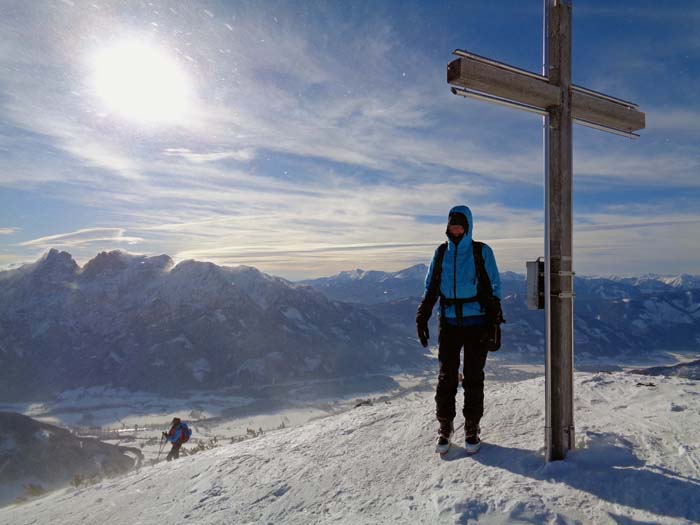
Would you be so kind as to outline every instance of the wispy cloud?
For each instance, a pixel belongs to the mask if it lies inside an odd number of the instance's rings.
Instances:
[[[660,130],[669,130],[678,133],[690,132],[691,133],[700,133],[700,111],[689,108],[654,108],[647,113],[650,124],[653,129]]]
[[[0,235],[9,235],[15,233],[18,229],[16,228],[0,227]]]
[[[64,247],[68,248],[104,242],[134,244],[140,243],[144,240],[138,237],[124,236],[125,230],[120,228],[90,228],[71,232],[42,237],[20,243],[21,246],[30,247],[37,247],[47,249],[53,247]]]
[[[240,161],[251,161],[255,156],[255,151],[251,148],[239,150],[229,151],[199,152],[193,152],[186,148],[167,148],[162,153],[167,156],[178,157],[183,158],[195,164],[219,161],[229,159]]]

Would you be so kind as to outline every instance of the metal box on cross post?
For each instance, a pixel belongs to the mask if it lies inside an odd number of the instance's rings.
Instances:
[[[535,310],[544,309],[545,305],[545,283],[544,279],[545,273],[545,265],[544,258],[540,257],[535,261],[526,261],[527,275],[527,303],[528,309]]]

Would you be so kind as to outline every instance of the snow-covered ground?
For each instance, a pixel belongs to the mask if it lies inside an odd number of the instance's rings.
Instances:
[[[537,377],[509,383],[493,379],[487,383],[487,412],[482,422],[484,447],[478,455],[467,458],[458,442],[444,459],[432,452],[435,427],[433,392],[422,388],[408,389],[400,397],[377,397],[372,402],[292,428],[269,431],[256,438],[216,448],[172,462],[143,467],[140,471],[80,489],[69,488],[27,503],[0,508],[0,524],[55,523],[153,524],[186,521],[193,523],[355,523],[604,524],[681,524],[700,523],[700,383],[692,380],[613,373],[579,373],[575,374],[577,437],[579,448],[562,462],[543,463],[543,378]]]
[[[208,447],[239,441],[264,432],[301,425],[315,419],[343,412],[370,398],[391,399],[410,391],[431,389],[435,372],[428,370],[424,372],[399,373],[389,376],[380,374],[321,380],[280,383],[246,391],[240,390],[179,393],[180,397],[166,396],[145,392],[135,392],[120,388],[104,387],[81,388],[64,392],[52,399],[42,402],[0,404],[0,411],[18,412],[43,422],[66,428],[80,435],[96,437],[110,444],[141,448],[146,465],[159,457],[161,432],[168,429],[172,417],[179,417],[187,421],[193,430],[193,437],[185,449]],[[0,504],[4,503],[3,494],[5,486],[0,478]],[[522,373],[514,372],[518,378]]]
[[[433,391],[436,371],[431,368],[422,372],[418,371],[399,373],[390,376],[381,374],[311,381],[289,382],[263,386],[255,390],[211,391],[180,393],[180,398],[105,386],[70,390],[44,402],[0,404],[0,411],[18,412],[43,422],[63,427],[83,435],[96,437],[110,444],[141,448],[146,465],[162,456],[160,446],[161,431],[168,429],[172,417],[181,417],[193,428],[193,437],[187,448],[216,446],[249,438],[252,430],[258,433],[301,425],[315,419],[341,413],[370,398],[388,400],[402,396],[411,391]],[[543,366],[504,364],[493,357],[486,368],[487,377],[507,381],[515,381],[543,374]],[[0,503],[2,503],[3,486],[0,478]]]

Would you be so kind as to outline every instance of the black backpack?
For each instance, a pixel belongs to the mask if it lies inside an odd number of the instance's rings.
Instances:
[[[488,326],[482,341],[489,351],[497,351],[501,345],[501,335],[500,324],[506,322],[503,316],[499,299],[493,295],[493,290],[490,279],[486,270],[482,251],[484,243],[477,241],[472,241],[472,247],[477,279],[477,295],[470,298],[447,298],[441,293],[440,284],[443,259],[448,245],[446,241],[438,247],[437,255],[426,298],[431,309],[440,297],[441,318],[444,318],[445,307],[454,306],[457,313],[457,318],[461,321],[463,305],[472,302],[479,302],[482,312],[486,317]]]

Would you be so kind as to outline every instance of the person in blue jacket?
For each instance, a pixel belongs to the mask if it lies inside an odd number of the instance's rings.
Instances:
[[[180,418],[176,417],[172,419],[170,430],[167,432],[163,432],[163,436],[167,439],[168,442],[172,443],[172,447],[166,458],[167,462],[174,459],[178,459],[181,445],[189,439],[187,423],[182,422]]]
[[[472,248],[473,222],[471,210],[466,206],[454,206],[449,213],[446,235],[448,239],[442,258],[441,270],[435,270],[439,265],[439,247],[435,252],[426,277],[425,292],[416,316],[418,336],[423,346],[427,348],[429,339],[428,322],[438,295],[440,299],[438,349],[439,372],[435,398],[436,404],[436,414],[439,425],[436,450],[441,453],[447,452],[454,429],[453,421],[456,415],[455,399],[458,387],[461,349],[464,348],[463,378],[462,383],[464,391],[465,446],[468,452],[477,452],[480,446],[480,423],[484,409],[484,368],[489,348],[485,343],[489,330],[489,323],[481,304],[477,300],[477,269]],[[499,274],[493,250],[484,243],[481,250],[485,270],[490,280],[493,299],[500,314],[501,285]],[[439,290],[430,291],[434,270],[439,272]]]

